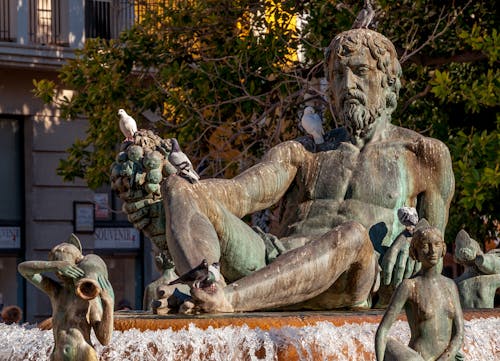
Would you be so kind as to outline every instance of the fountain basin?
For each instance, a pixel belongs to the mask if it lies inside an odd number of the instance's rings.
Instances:
[[[101,360],[183,360],[201,361],[208,360],[224,361],[233,360],[284,360],[288,361],[299,360],[374,360],[374,336],[383,313],[380,309],[360,312],[273,312],[188,316],[169,315],[159,316],[136,312],[116,312],[115,329],[110,345],[102,346],[93,338],[96,350]],[[463,350],[466,360],[488,361],[500,359],[500,309],[465,311],[465,336]],[[51,331],[43,331],[32,325],[21,326],[0,324],[0,360],[15,361],[19,360],[48,361],[52,350],[53,338]],[[411,333],[403,316],[391,328],[390,335],[407,344]]]

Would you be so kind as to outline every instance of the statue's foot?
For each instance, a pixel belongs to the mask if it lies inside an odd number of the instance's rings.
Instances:
[[[193,301],[200,310],[207,313],[230,313],[234,312],[234,309],[225,296],[224,290],[225,284],[223,279],[220,281],[212,284],[208,287],[204,288],[191,288],[191,294]]]

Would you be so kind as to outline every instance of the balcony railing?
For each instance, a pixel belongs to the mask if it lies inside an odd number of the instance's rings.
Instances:
[[[85,16],[80,31],[82,38],[97,38],[110,39],[117,38],[121,32],[132,26],[135,21],[140,21],[147,12],[161,12],[161,6],[167,0],[88,0],[79,3],[80,9],[74,9],[74,3],[70,6],[68,0],[0,0],[0,42],[20,42],[25,45],[47,45],[70,46],[70,39],[70,33],[76,29],[70,30],[71,26],[75,25],[75,16]]]

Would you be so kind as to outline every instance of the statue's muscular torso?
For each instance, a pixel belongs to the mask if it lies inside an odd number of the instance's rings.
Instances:
[[[331,131],[327,137],[330,141],[315,152],[307,155],[308,160],[298,170],[294,186],[291,187],[281,205],[279,225],[272,230],[280,237],[290,237],[320,235],[325,233],[334,227],[348,220],[358,221],[366,227],[376,249],[380,250],[380,245],[388,246],[403,229],[397,218],[397,209],[403,206],[416,206],[418,195],[422,187],[417,178],[427,174],[424,163],[418,161],[418,156],[409,144],[421,142],[439,143],[436,140],[424,137],[412,131],[394,126],[390,126],[386,135],[386,140],[369,143],[360,150],[346,139],[343,131]],[[307,141],[304,141],[305,148],[309,148]]]

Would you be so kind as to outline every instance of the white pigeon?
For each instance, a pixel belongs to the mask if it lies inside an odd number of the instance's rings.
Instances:
[[[371,0],[365,0],[364,6],[363,8],[358,14],[352,26],[352,29],[356,29],[363,28],[367,29],[370,24],[374,18],[375,12],[371,3]]]
[[[124,109],[119,109],[118,112],[120,119],[119,123],[120,129],[125,136],[125,140],[128,141],[132,141],[134,140],[133,136],[137,131],[137,126],[136,121],[132,117],[128,115]]]
[[[185,153],[182,152],[176,139],[172,138],[171,140],[172,148],[170,153],[168,157],[168,161],[178,170],[178,174],[187,179],[193,183],[197,182],[200,178],[198,174],[194,170],[191,162]]]
[[[399,221],[405,226],[408,227],[412,227],[416,226],[419,220],[418,214],[416,209],[412,207],[402,207],[398,209],[397,213]]]
[[[320,116],[315,112],[313,107],[307,106],[304,110],[301,120],[301,124],[305,131],[313,137],[315,144],[320,144],[324,143],[324,137],[323,139],[324,131],[322,125],[322,121]]]

